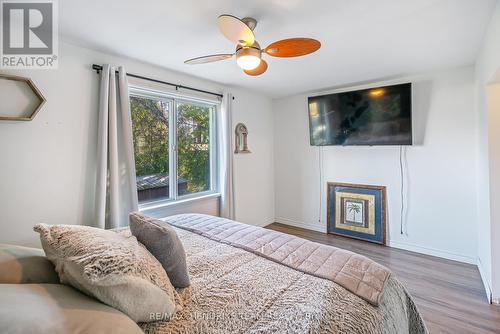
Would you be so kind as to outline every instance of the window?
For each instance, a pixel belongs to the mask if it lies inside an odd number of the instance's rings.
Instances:
[[[208,194],[216,191],[216,167],[215,104],[187,99],[181,99],[164,94],[131,88],[130,97],[137,186],[139,204],[161,201],[173,201],[180,199]]]

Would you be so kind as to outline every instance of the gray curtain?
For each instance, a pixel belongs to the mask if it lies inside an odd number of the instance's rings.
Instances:
[[[221,197],[220,202],[220,216],[229,219],[235,219],[234,187],[233,176],[233,155],[232,116],[232,102],[233,98],[231,93],[225,93],[223,99],[218,117],[219,141],[219,177]]]
[[[128,225],[128,213],[138,210],[137,190],[135,179],[135,167],[133,150],[132,127],[130,105],[126,73],[123,67],[115,67],[105,64],[101,72],[99,112],[96,199],[96,227],[105,228],[114,228]]]

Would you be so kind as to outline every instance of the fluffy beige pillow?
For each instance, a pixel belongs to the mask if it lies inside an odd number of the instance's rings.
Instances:
[[[126,237],[112,231],[83,226],[67,225],[55,225],[37,224],[33,229],[40,234],[42,245],[47,257],[53,262],[59,275],[61,282],[68,284],[97,299],[121,311],[137,322],[147,322],[154,321],[154,314],[160,314],[170,317],[181,308],[181,301],[161,264],[132,236]]]

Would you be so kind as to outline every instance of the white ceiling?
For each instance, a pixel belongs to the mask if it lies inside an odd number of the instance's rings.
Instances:
[[[496,0],[259,0],[255,1],[229,0],[106,0],[60,0],[60,32],[64,39],[95,49],[139,59],[153,64],[225,84],[248,88],[275,97],[328,88],[358,82],[470,64],[474,62]],[[250,77],[242,73],[233,59],[202,65],[184,65],[185,59],[208,54],[233,52],[235,47],[220,34],[216,25],[216,18],[225,12],[239,17],[250,16],[259,20],[255,33],[262,48],[276,40],[294,37],[311,37],[322,41],[322,47],[318,52],[304,57],[289,59],[266,57],[270,69],[261,77]]]

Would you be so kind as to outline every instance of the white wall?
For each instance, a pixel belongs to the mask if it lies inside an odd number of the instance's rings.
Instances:
[[[490,210],[490,233],[492,277],[492,298],[497,304],[500,303],[500,264],[497,262],[500,257],[500,248],[498,244],[500,240],[500,208],[498,204],[500,203],[500,111],[500,79],[498,83],[489,85],[487,90],[488,96],[488,150],[489,156]]]
[[[406,204],[405,235],[400,235],[400,204],[399,147],[348,147],[328,146],[321,149],[309,145],[307,93],[273,101],[275,133],[275,196],[277,221],[326,232],[326,181],[365,184],[386,185],[388,194],[388,239],[393,246],[476,264],[477,249],[476,228],[476,169],[475,162],[477,134],[473,102],[473,67],[466,67],[431,74],[399,79],[383,83],[413,82],[413,128],[415,145],[406,149]],[[320,149],[323,155],[323,167],[319,162]],[[318,220],[321,202],[321,222]],[[320,181],[320,167],[324,178]]]
[[[235,209],[236,220],[246,223],[262,226],[272,223],[274,218],[274,174],[273,117],[271,100],[260,98],[256,95],[245,93],[241,90],[234,90],[233,113],[233,125],[241,122],[248,126],[248,143],[251,154],[234,154],[234,175]]]
[[[233,119],[235,124],[240,121],[247,122],[250,132],[250,148],[255,152],[243,158],[237,157],[234,164],[237,200],[245,203],[237,203],[238,218],[248,223],[260,225],[274,215],[273,206],[273,171],[272,148],[265,144],[272,136],[272,117],[270,99],[238,89],[227,87],[129,59],[105,54],[65,43],[60,43],[59,70],[7,71],[1,72],[30,77],[33,79],[47,99],[47,103],[32,122],[0,122],[0,242],[27,245],[38,245],[38,236],[31,230],[34,224],[40,222],[52,224],[90,224],[93,218],[97,121],[98,75],[90,68],[93,63],[109,63],[126,66],[127,71],[203,89],[220,92],[226,89],[233,91],[236,98]],[[204,212],[214,212],[217,201],[205,201],[196,208]],[[263,180],[264,186],[258,182],[248,182],[250,177]]]
[[[490,217],[491,259],[492,259],[491,268],[492,278],[491,276],[492,301],[500,305],[500,264],[497,262],[500,257],[500,246],[498,245],[500,241],[500,208],[498,204],[500,203],[500,111],[500,79],[497,83],[493,84],[488,87],[488,141],[489,163]]]
[[[492,114],[489,114],[488,101],[488,86],[495,82],[500,82],[500,2],[493,13],[480,51],[477,59],[475,71],[476,89],[476,105],[478,117],[478,139],[477,174],[478,194],[477,198],[478,214],[478,252],[480,272],[487,290],[492,290],[492,299],[500,300],[500,214],[498,204],[500,200],[496,195],[500,189],[491,189],[491,199],[490,195],[490,187],[498,188],[500,185],[492,182],[497,178],[499,173],[498,168],[490,169],[490,153],[499,152],[494,149],[499,146],[498,138],[495,139],[494,134],[490,134],[491,130],[498,133],[498,128],[491,128],[488,122]],[[494,145],[493,150],[489,145]]]

